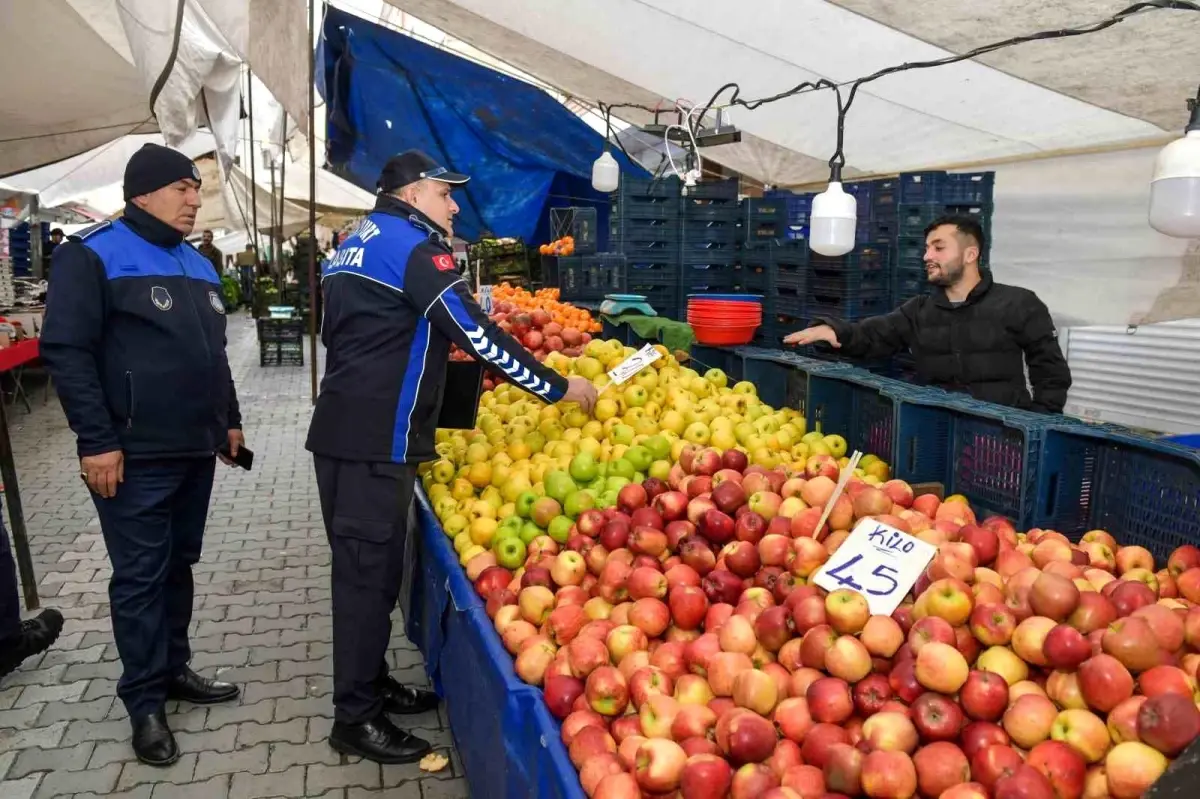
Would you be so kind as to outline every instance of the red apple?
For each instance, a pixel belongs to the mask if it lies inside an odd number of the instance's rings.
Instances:
[[[992,722],[976,721],[968,724],[963,728],[960,739],[963,750],[969,759],[974,758],[975,754],[988,746],[997,745],[1009,746],[1011,742],[1009,737],[1002,727]]]
[[[940,797],[953,786],[970,781],[970,771],[968,758],[958,746],[948,742],[935,742],[918,750],[913,757],[920,792],[923,796]]]
[[[916,769],[911,758],[903,752],[881,750],[871,752],[864,758],[861,778],[864,794],[875,799],[900,799],[915,795],[918,789],[918,783]]]
[[[652,739],[642,743],[636,753],[635,774],[638,786],[647,791],[659,793],[676,790],[680,783],[686,761],[688,757],[679,744],[667,739]]]
[[[684,799],[721,799],[727,795],[731,787],[733,776],[733,769],[724,758],[714,754],[691,755],[685,763],[679,785],[680,796]]]
[[[964,715],[959,705],[948,698],[936,693],[928,692],[919,696],[912,706],[912,722],[924,741],[949,741],[958,739],[964,721]]]
[[[960,691],[959,699],[966,715],[975,720],[994,721],[1002,717],[1008,703],[1009,686],[1003,677],[992,672],[972,670]]]
[[[1139,709],[1137,719],[1137,732],[1142,741],[1169,757],[1174,757],[1183,751],[1195,738],[1200,737],[1200,712],[1192,698],[1173,693],[1166,693],[1148,699]]]
[[[1107,713],[1123,701],[1133,695],[1134,681],[1128,670],[1118,659],[1106,654],[1100,654],[1092,657],[1079,666],[1079,686],[1084,699],[1090,708],[1099,712]]]
[[[1067,670],[1075,670],[1080,664],[1091,656],[1091,646],[1080,632],[1067,624],[1059,624],[1049,631],[1045,640],[1043,650],[1049,668]]]

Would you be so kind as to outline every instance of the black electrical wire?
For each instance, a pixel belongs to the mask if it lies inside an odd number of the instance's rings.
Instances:
[[[839,180],[841,169],[844,165],[843,140],[845,119],[861,85],[898,72],[942,66],[973,59],[1004,48],[1030,42],[1074,37],[1098,32],[1114,26],[1135,15],[1152,10],[1175,10],[1200,11],[1200,3],[1189,0],[1147,0],[1134,4],[1101,21],[1078,27],[1043,31],[1016,37],[978,47],[965,53],[932,60],[905,63],[885,68],[866,76],[839,84],[825,79],[802,83],[778,94],[755,100],[740,99],[740,85],[732,82],[720,87],[704,107],[695,124],[699,126],[704,117],[727,90],[734,90],[726,106],[738,105],[750,110],[797,95],[814,91],[832,89],[837,97],[838,110],[837,123],[837,147],[829,162],[834,180]],[[841,88],[850,86],[848,95],[843,102]]]

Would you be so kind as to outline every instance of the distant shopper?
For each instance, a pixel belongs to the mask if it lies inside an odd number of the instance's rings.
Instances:
[[[910,349],[914,357],[918,382],[968,394],[980,400],[1039,412],[1062,413],[1071,383],[1070,370],[1057,341],[1055,328],[1047,307],[1031,290],[995,283],[990,270],[978,263],[987,242],[979,224],[968,216],[948,216],[937,219],[926,228],[925,267],[928,281],[936,288],[930,295],[913,298],[891,313],[851,323],[835,319],[818,318],[813,326],[785,337],[784,344],[802,346],[825,342],[848,357],[882,359]]]
[[[60,612],[54,609],[46,609],[34,617],[22,622],[20,609],[21,601],[15,566],[11,552],[8,535],[0,517],[0,687],[5,676],[12,672],[27,659],[43,652],[53,644],[61,632],[64,621]]]
[[[222,272],[224,257],[221,250],[215,247],[212,230],[204,230],[202,234],[202,242],[197,248],[200,254],[209,260],[213,265],[214,270],[219,274]]]
[[[175,150],[148,143],[131,157],[124,174],[124,217],[102,225],[57,249],[41,340],[41,355],[55,383],[80,455],[80,475],[95,505],[112,568],[109,591],[114,639],[124,669],[116,691],[129,713],[135,755],[144,763],[165,767],[181,754],[164,714],[167,699],[205,705],[237,699],[238,687],[202,677],[190,668],[189,626],[194,600],[192,566],[199,561],[217,457],[229,464],[244,442],[239,409],[225,349],[226,321],[218,271],[184,237],[191,233],[200,204],[200,174],[190,159]]]

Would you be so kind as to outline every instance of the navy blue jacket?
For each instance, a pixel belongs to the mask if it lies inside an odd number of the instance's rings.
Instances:
[[[451,342],[510,377],[516,385],[547,402],[558,402],[566,392],[567,380],[541,364],[485,315],[474,301],[466,281],[458,274],[451,250],[441,230],[416,209],[386,195],[380,197],[376,207],[324,265],[322,280],[324,303],[322,338],[327,350],[326,367],[305,447],[316,454],[351,461],[417,463],[434,458],[434,435],[441,406]]]
[[[80,457],[123,449],[127,457],[210,455],[226,442],[228,429],[241,427],[241,418],[225,349],[226,321],[219,278],[211,263],[173,229],[130,204],[123,219],[103,225],[60,245],[54,253],[40,353],[53,379],[71,427],[77,437]]]

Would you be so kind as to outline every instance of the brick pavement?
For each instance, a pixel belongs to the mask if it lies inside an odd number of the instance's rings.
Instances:
[[[193,668],[242,685],[239,702],[202,709],[170,702],[167,709],[183,755],[173,767],[157,769],[141,765],[133,757],[126,714],[113,692],[121,670],[111,632],[107,588],[110,571],[94,508],[78,478],[73,438],[55,398],[41,405],[42,390],[30,391],[35,411],[10,410],[10,424],[23,504],[43,605],[60,609],[67,621],[57,645],[0,682],[0,798],[31,799],[110,797],[124,799],[252,799],[259,797],[453,799],[469,795],[443,710],[397,720],[451,756],[451,767],[432,775],[414,766],[383,766],[338,755],[325,742],[332,715],[329,559],[310,460],[303,447],[310,412],[308,367],[260,367],[254,325],[246,315],[230,316],[229,353],[245,419],[247,445],[256,453],[253,473],[218,468],[201,562],[195,568],[196,595],[192,634]],[[419,651],[402,636],[403,625],[397,612],[390,658],[400,680],[427,686]]]

